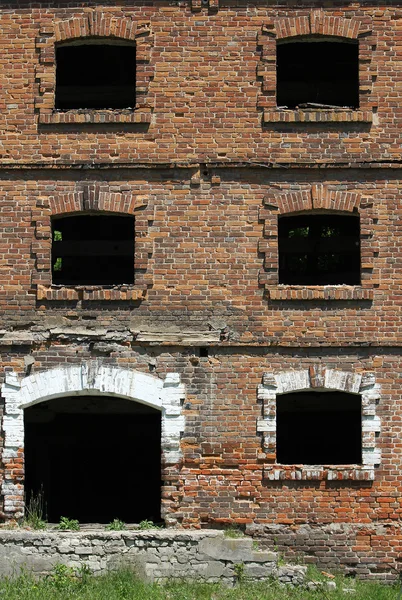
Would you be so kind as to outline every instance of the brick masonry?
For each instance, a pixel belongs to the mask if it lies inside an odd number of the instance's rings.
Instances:
[[[56,374],[95,373],[92,384],[57,389],[56,396],[71,390],[89,395],[105,373],[122,373],[128,382],[146,377],[152,391],[145,398],[132,391],[129,398],[163,408],[160,392],[169,380],[178,394],[174,447],[164,446],[162,509],[166,524],[191,528],[224,527],[235,522],[270,547],[277,546],[289,555],[302,554],[310,561],[367,577],[393,578],[399,569],[402,549],[399,521],[401,513],[402,342],[401,301],[401,173],[399,70],[402,12],[393,5],[350,6],[345,4],[288,7],[260,2],[181,2],[174,6],[145,2],[23,2],[3,1],[0,11],[2,85],[0,95],[0,329],[2,408],[1,516],[6,520],[21,514],[24,476],[23,432],[20,426],[23,407],[48,397],[47,380]],[[297,380],[296,390],[325,388],[362,394],[366,467],[347,464],[343,470],[320,464],[314,469],[276,466],[274,438],[268,435],[274,397],[287,381]],[[359,42],[359,110],[288,111],[275,108],[275,40],[295,35],[341,36]],[[350,286],[294,286],[278,284],[277,216],[305,210],[341,211],[360,215],[361,285]],[[135,217],[135,284],[125,286],[54,286],[51,282],[51,217],[77,211],[128,214]],[[54,43],[100,35],[134,42],[137,49],[137,105],[133,111],[54,111],[55,66]]]

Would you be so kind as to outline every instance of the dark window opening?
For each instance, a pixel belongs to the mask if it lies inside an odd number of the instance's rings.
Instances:
[[[208,357],[209,355],[209,351],[207,347],[200,347],[199,350],[199,356],[202,357]]]
[[[77,519],[82,523],[108,523],[117,518],[129,523],[137,523],[144,519],[160,522],[161,488],[161,412],[133,401],[107,397],[84,396],[54,399],[28,408],[24,411],[25,429],[25,488],[27,500],[43,490],[46,517],[51,522],[58,522],[61,516]]]
[[[340,284],[355,285],[360,283],[360,225],[358,216],[350,215],[311,215],[288,216],[278,217],[279,283],[301,285],[335,285]]]
[[[299,392],[286,394],[277,397],[277,462],[283,464],[306,464],[310,465],[333,464],[362,464],[362,456],[361,396],[338,392]]]
[[[52,251],[52,280],[53,284],[70,285],[105,285],[132,284],[134,280],[134,218],[129,216],[97,215],[82,215],[78,216],[54,219],[52,223],[53,234]]]
[[[77,109],[126,109],[135,107],[135,84],[136,68],[135,45],[113,45],[93,43],[89,44],[60,46],[56,48],[56,83],[55,108],[60,110]]]
[[[359,108],[359,75],[358,56],[359,50],[358,43],[350,42],[343,42],[315,41],[311,39],[306,41],[297,41],[277,44],[277,105],[295,109],[296,107],[307,108],[311,105],[322,105],[340,107]]]

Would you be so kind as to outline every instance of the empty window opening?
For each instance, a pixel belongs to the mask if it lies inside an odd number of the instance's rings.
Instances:
[[[289,108],[318,108],[313,105],[322,105],[330,107],[340,107],[359,108],[359,92],[358,43],[354,41],[317,41],[323,38],[311,38],[307,40],[277,43],[277,105]]]
[[[53,284],[72,285],[105,285],[132,284],[134,280],[134,218],[130,216],[98,215],[82,215],[78,216],[58,218],[52,221],[52,280]]]
[[[309,214],[311,215],[281,216],[278,220],[279,277],[279,283],[301,285],[331,285],[342,284],[355,285],[360,283],[360,224],[358,216],[350,215],[329,215]]]
[[[361,396],[340,392],[299,392],[281,395],[277,397],[277,462],[283,464],[309,464],[313,465],[332,464],[362,464],[362,456]]]
[[[161,413],[157,410],[133,401],[111,397],[82,396],[56,399],[29,407],[24,411],[25,431],[25,488],[27,500],[43,489],[43,494],[47,519],[51,522],[58,522],[61,516],[77,519],[82,523],[107,523],[117,518],[129,523],[137,523],[145,519],[160,522],[161,486]]]
[[[56,83],[55,108],[60,110],[77,109],[126,109],[135,107],[135,82],[136,66],[135,45],[123,43],[113,44],[93,41],[92,43],[63,45],[56,48]]]

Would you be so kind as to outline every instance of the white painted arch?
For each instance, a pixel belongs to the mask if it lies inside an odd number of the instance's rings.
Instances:
[[[181,409],[185,398],[185,386],[181,384],[179,373],[170,373],[163,380],[151,375],[115,366],[102,365],[100,361],[89,361],[78,365],[72,365],[35,373],[22,379],[15,372],[8,372],[2,387],[2,393],[5,403],[3,420],[4,446],[2,457],[5,470],[1,491],[4,498],[4,512],[7,517],[17,519],[23,516],[24,506],[24,491],[23,480],[20,474],[23,467],[24,445],[24,410],[33,405],[60,397],[96,395],[121,398],[140,403],[161,411],[162,427],[162,456],[164,464],[175,464],[181,459],[180,440],[184,427],[184,417]]]
[[[276,457],[276,397],[286,393],[310,390],[315,391],[340,391],[361,396],[362,446],[362,465],[333,466],[329,465],[303,465],[285,466],[274,463],[264,465],[264,477],[271,480],[289,479],[298,480],[326,479],[331,480],[374,480],[376,467],[380,466],[381,460],[381,452],[376,440],[381,431],[381,420],[376,413],[377,403],[381,398],[381,388],[373,373],[358,373],[351,371],[342,371],[315,364],[306,369],[299,369],[284,371],[268,372],[264,374],[262,383],[258,388],[257,396],[262,405],[262,416],[257,421],[257,432],[261,434],[263,451]],[[342,431],[340,431],[339,443],[342,443]]]

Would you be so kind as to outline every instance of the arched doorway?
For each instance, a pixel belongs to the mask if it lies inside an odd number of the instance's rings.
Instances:
[[[161,411],[146,405],[120,398],[90,395],[62,397],[28,407],[24,411],[25,449],[25,492],[28,499],[42,490],[48,521],[58,522],[61,516],[77,519],[82,523],[107,523],[117,518],[127,522],[139,522],[145,518],[158,522],[160,518],[161,488]]]
[[[78,462],[87,476],[96,466],[99,482],[98,495],[92,493],[88,520],[97,520],[93,506],[109,489],[116,499],[124,495],[129,481],[132,498],[124,500],[131,506],[127,521],[140,518],[142,507],[146,504],[148,518],[160,513],[161,507],[157,508],[150,496],[153,488],[147,484],[149,467],[157,463],[148,462],[148,456],[158,449],[158,460],[162,462],[164,469],[179,465],[182,458],[180,439],[185,425],[182,409],[185,399],[185,388],[178,373],[167,373],[164,379],[137,371],[103,364],[100,359],[33,373],[27,377],[19,377],[15,372],[7,372],[2,387],[4,410],[2,425],[4,435],[3,462],[8,464],[0,489],[4,502],[4,515],[7,520],[21,519],[24,515],[25,489],[30,493],[40,486],[45,470],[36,475],[40,466],[34,464],[45,460],[43,446],[39,432],[40,422],[47,419],[59,421],[60,438],[66,440],[68,431],[73,431],[72,438],[77,437],[86,412],[90,415],[83,430],[81,447],[77,442],[74,474],[75,480],[70,486],[75,494],[82,495],[76,481]],[[61,468],[71,455],[59,444],[58,476],[54,467],[52,478],[68,479]],[[122,506],[117,502],[111,507],[116,510],[99,511],[103,519],[123,518],[113,513]],[[171,522],[175,520],[175,509],[171,513],[165,502],[163,516]],[[83,410],[88,397],[99,399],[89,411]],[[48,405],[47,409],[29,411],[39,404]],[[151,447],[155,431],[159,431],[159,440]],[[123,450],[120,445],[125,439],[126,428],[130,429]],[[25,464],[28,470],[28,484],[25,486]],[[95,421],[103,424],[93,432]],[[82,491],[87,482],[81,475]],[[101,398],[105,399],[106,407],[101,409]],[[58,515],[60,506],[50,509]],[[161,499],[161,490],[158,486],[157,500]],[[45,431],[44,439],[54,436]],[[126,462],[122,458],[122,454],[130,456]],[[139,450],[134,457],[133,447]],[[160,487],[160,470],[157,479]],[[143,428],[138,423],[143,419]],[[150,427],[154,433],[148,435]],[[29,432],[25,436],[25,426]],[[49,457],[53,451],[47,450]],[[73,499],[69,491],[71,504]]]

